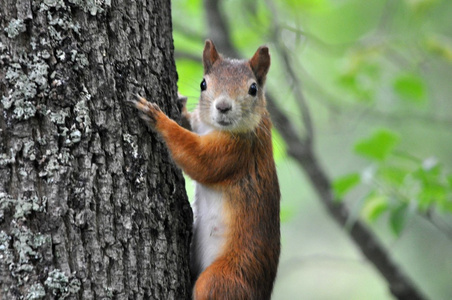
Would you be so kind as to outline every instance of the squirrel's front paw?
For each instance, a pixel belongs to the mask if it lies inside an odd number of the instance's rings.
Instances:
[[[187,97],[183,95],[178,92],[177,105],[178,103],[179,110],[183,113],[187,111],[186,104],[187,106]]]
[[[136,94],[134,95],[135,99],[129,101],[142,113],[141,116],[143,119],[147,121],[153,125],[155,125],[157,116],[161,111],[157,104],[149,102],[144,98]]]
[[[187,99],[189,99],[185,96],[184,96],[178,92],[178,97],[177,102],[179,109],[181,113],[181,123],[180,125],[186,129],[190,130],[191,131],[192,130],[190,122],[191,116],[191,115],[188,111],[186,105],[187,107]]]

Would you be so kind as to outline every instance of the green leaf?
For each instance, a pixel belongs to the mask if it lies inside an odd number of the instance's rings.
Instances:
[[[442,182],[442,165],[437,162],[436,159],[427,159],[422,162],[422,164],[413,174],[414,178],[419,180],[423,187],[427,187],[437,185]]]
[[[400,234],[404,228],[406,223],[407,215],[407,210],[408,206],[406,203],[402,203],[402,204],[393,209],[390,214],[390,223],[391,229],[396,236],[400,236]]]
[[[359,183],[360,183],[361,179],[359,174],[357,173],[353,173],[341,177],[336,179],[333,183],[333,189],[335,196],[337,200],[341,200],[347,193],[349,191]]]
[[[339,76],[338,80],[338,84],[342,86],[342,87],[346,89],[353,90],[357,88],[356,75],[357,74],[349,72]]]
[[[386,181],[391,184],[393,184],[399,187],[402,185],[406,177],[409,173],[409,172],[401,168],[393,166],[388,166],[384,167],[381,167],[379,171],[379,175]]]
[[[385,160],[390,153],[398,142],[399,138],[397,134],[392,131],[385,129],[380,129],[374,133],[371,137],[367,139],[363,139],[356,144],[354,149],[356,153],[366,157],[374,160],[381,161]]]
[[[447,191],[445,187],[439,184],[433,184],[431,185],[423,186],[421,190],[417,195],[418,201],[418,207],[420,211],[426,212],[432,205],[436,204],[440,205],[440,204],[445,202],[447,198]]]
[[[289,0],[285,2],[292,11],[294,13],[302,11],[323,11],[327,10],[330,6],[329,1],[323,0]]]
[[[447,181],[450,188],[452,188],[452,175],[448,175],[447,177]]]
[[[414,74],[410,74],[406,73],[408,74],[403,74],[399,76],[395,79],[393,84],[393,88],[395,92],[401,99],[412,102],[416,103],[420,103],[424,101],[426,92],[424,80],[418,76]]]
[[[378,219],[379,216],[383,213],[388,210],[389,205],[386,197],[382,195],[376,194],[372,194],[367,197],[365,207],[364,205],[363,212],[365,218],[372,222]]]
[[[356,101],[367,102],[374,100],[374,87],[368,86],[369,85],[364,83],[366,83],[374,81],[370,78],[367,78],[366,74],[356,74],[355,72],[351,72],[341,75],[338,79],[338,84],[343,88],[354,95]]]

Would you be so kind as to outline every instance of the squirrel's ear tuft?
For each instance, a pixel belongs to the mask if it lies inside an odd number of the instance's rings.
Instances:
[[[257,79],[258,83],[258,84],[262,86],[265,82],[266,75],[269,69],[270,65],[270,56],[268,47],[264,46],[261,46],[256,52],[253,57],[249,60],[249,63]]]
[[[211,68],[215,61],[219,59],[220,57],[219,53],[217,51],[213,42],[209,39],[205,41],[205,47],[203,53],[203,58],[204,72],[205,74],[209,73]]]

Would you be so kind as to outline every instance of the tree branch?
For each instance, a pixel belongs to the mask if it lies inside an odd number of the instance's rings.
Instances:
[[[223,54],[229,57],[234,57],[238,58],[240,55],[234,46],[233,48],[230,39],[229,28],[220,8],[220,4],[221,0],[203,0],[208,27],[208,35],[213,41],[218,49],[220,49]]]
[[[344,227],[349,219],[350,214],[346,206],[340,201],[335,201],[332,190],[330,179],[318,161],[309,138],[304,140],[300,138],[294,126],[285,114],[279,108],[271,94],[267,95],[268,107],[275,125],[287,144],[288,154],[296,160],[306,173],[320,199],[330,214],[340,226]],[[384,247],[373,233],[366,227],[364,223],[358,220],[349,229],[350,236],[366,258],[377,268],[386,281],[392,294],[400,300],[406,300],[427,299],[412,282],[392,260]],[[204,0],[208,22],[209,34],[218,43],[218,47],[227,55],[239,57],[238,52],[232,43],[229,34],[228,28],[220,12],[219,0]],[[309,114],[308,107],[303,96],[301,96],[302,109],[306,111],[302,115],[304,119]],[[297,77],[293,75],[294,84],[301,90]],[[310,117],[303,120],[305,125],[311,123]],[[286,67],[291,64],[287,59]],[[295,73],[290,69],[289,73]],[[310,134],[313,135],[313,129]]]
[[[301,83],[292,66],[287,48],[275,38],[274,43],[276,50],[280,55],[283,61],[284,67],[286,71],[287,77],[291,79],[294,91],[294,95],[300,111],[301,112],[303,124],[306,130],[305,142],[310,146],[313,142],[314,134],[312,120],[309,108],[306,100],[302,91],[302,87]],[[276,36],[277,34],[273,35]]]
[[[280,268],[284,270],[283,274],[279,275],[279,276],[283,275],[286,276],[290,274],[290,272],[296,271],[299,265],[314,264],[324,263],[345,264],[368,265],[368,260],[351,258],[347,257],[343,257],[331,255],[319,254],[315,254],[311,255],[307,255],[300,257],[292,258],[280,264]]]

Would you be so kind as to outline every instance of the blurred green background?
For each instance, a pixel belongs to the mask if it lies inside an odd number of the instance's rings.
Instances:
[[[392,257],[430,299],[452,299],[452,100],[452,0],[286,0],[282,1],[224,0],[218,2],[236,50],[245,57],[250,57],[262,43],[270,47],[272,64],[267,81],[267,90],[275,96],[279,106],[297,127],[301,137],[306,132],[299,107],[294,96],[294,86],[301,86],[311,113],[315,136],[315,151],[321,163],[333,181],[336,195],[345,201],[351,212],[350,223],[359,218],[364,220],[384,244]],[[323,207],[301,168],[287,155],[284,141],[275,131],[274,136],[275,153],[282,193],[282,256],[272,299],[392,299],[386,283],[372,264],[366,261],[348,236],[347,229],[338,227]],[[179,91],[188,97],[188,108],[193,109],[197,102],[202,74],[201,56],[205,38],[211,38],[205,6],[212,0],[172,0],[175,49]],[[295,78],[289,75],[283,60],[284,53],[289,55],[290,64],[296,72]],[[187,180],[188,197],[193,197],[193,185]]]

